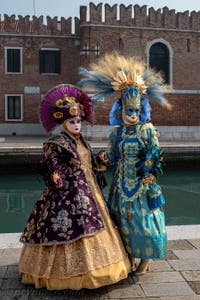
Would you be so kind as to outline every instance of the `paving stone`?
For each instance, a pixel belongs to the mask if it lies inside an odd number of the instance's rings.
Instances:
[[[7,268],[7,266],[0,266],[0,278],[4,278]]]
[[[0,249],[0,256],[3,256],[6,250],[7,249]]]
[[[168,271],[172,271],[172,267],[169,265],[168,261],[162,260],[155,260],[153,261],[152,262],[150,268],[150,272],[157,272]]]
[[[141,297],[143,298],[139,297],[140,298],[136,297],[133,297],[135,298],[131,297],[129,298],[123,298],[123,300],[144,300],[147,298],[145,297],[146,298]],[[159,298],[157,297],[148,297],[148,300],[160,300],[160,296]],[[115,298],[117,299],[112,299],[115,300],[121,300],[119,299]]]
[[[141,283],[141,286],[144,292],[147,297],[152,297],[171,296],[177,296],[192,295],[196,294],[194,292],[186,282],[175,282],[171,283],[159,283],[159,284]]]
[[[188,283],[193,290],[196,294],[200,294],[200,282],[188,282]]]
[[[21,249],[18,249],[12,248],[10,249],[3,249],[6,250],[2,253],[1,258],[2,261],[3,259],[9,263],[18,263],[21,251]]]
[[[138,276],[139,278],[138,284],[143,283],[162,283],[179,282],[183,282],[184,280],[182,276],[181,276],[179,272],[175,272],[176,271],[172,272],[161,272],[147,273],[143,276]]]
[[[166,253],[166,257],[165,255],[164,260],[177,259],[179,259],[177,257],[172,250],[167,249]]]
[[[200,271],[185,271],[181,272],[182,276],[187,280],[185,281],[199,281],[200,283]]]
[[[128,296],[130,297],[127,297],[123,298],[125,297],[120,298],[118,297],[114,298],[110,298],[108,299],[117,300],[122,300],[120,299],[127,300],[146,300],[144,299],[151,300],[160,300],[160,297],[150,297],[146,298],[145,296],[141,297],[135,296]],[[91,300],[100,300],[98,299],[89,299]],[[80,299],[75,299],[78,300]],[[88,300],[88,299],[84,299],[87,300]]]
[[[69,298],[67,299],[72,300],[80,300],[78,299],[85,300],[105,300],[110,299],[108,294],[106,295],[101,295],[93,293],[95,294],[93,295],[85,295],[81,297],[69,296]]]
[[[21,282],[19,278],[6,278],[3,280],[2,289],[2,290],[11,289],[24,289],[24,285]]]
[[[80,300],[78,299],[83,300],[102,300],[103,298],[101,297],[104,297],[99,295],[87,296],[86,295],[79,297],[73,296],[69,296],[69,298],[66,299],[72,300]],[[63,300],[67,300],[65,299],[67,298],[63,298]]]
[[[198,295],[191,295],[189,296],[183,296],[167,297],[161,297],[158,299],[163,300],[200,300],[200,296]],[[147,299],[149,300],[149,298]]]
[[[173,250],[173,251],[178,258],[181,259],[191,259],[189,258],[195,259],[199,259],[200,262],[200,249],[195,249],[193,250]]]
[[[107,296],[103,295],[97,295],[93,294],[95,295],[85,295],[81,297],[70,296],[67,298],[61,298],[64,300],[68,299],[69,300],[105,300],[110,299],[108,295]],[[54,298],[52,299],[54,300]],[[60,300],[59,298],[58,300]]]
[[[63,297],[66,299],[67,299],[71,296],[73,297],[77,297],[77,299],[82,299],[80,298],[84,296],[84,291],[82,290],[78,291],[74,290],[54,290],[52,291],[45,288],[37,289],[30,285],[28,290],[29,290],[30,299],[36,299],[36,297],[38,297],[37,299],[53,299],[57,298],[62,299]]]
[[[5,275],[5,278],[18,278],[20,277],[18,271],[18,266],[15,264],[11,265],[8,265],[7,268]]]
[[[67,295],[67,297],[53,296],[53,299],[52,296],[45,296],[43,295],[39,296],[41,295],[34,296],[32,295],[28,297],[28,300],[67,300],[69,299]],[[80,299],[76,297],[77,298],[73,298],[77,300]],[[79,300],[83,300],[83,298],[80,298],[81,299]]]
[[[3,282],[3,279],[1,277],[0,280],[0,290]],[[1,299],[1,298],[0,297],[0,299]]]
[[[177,260],[169,260],[168,262],[172,267],[174,270],[179,271],[191,271],[200,270],[200,259],[197,260],[193,259],[188,259],[182,260],[184,259],[181,259]]]
[[[130,272],[128,275],[128,277],[118,282],[107,286],[108,287],[113,287],[121,285],[128,285],[131,283],[129,282],[134,283],[135,283],[135,279],[134,272]]]
[[[17,261],[16,257],[14,257],[7,255],[3,255],[5,256],[0,257],[0,266],[3,266],[11,264],[17,263]]]
[[[200,239],[191,239],[193,240],[188,240],[195,248],[200,249]]]
[[[37,290],[34,286],[35,285],[29,284],[23,284],[22,282],[23,288],[24,289],[30,294],[33,294],[38,291]],[[21,283],[21,278],[19,279],[20,281]]]
[[[121,280],[116,283],[110,285],[107,287],[115,287],[123,285],[128,285],[129,283],[128,277],[126,278]],[[98,290],[102,289],[103,288],[99,288]],[[90,291],[92,291],[91,289]]]
[[[25,290],[2,290],[4,291],[0,291],[0,299],[3,300],[29,300],[29,295],[27,291]]]
[[[92,299],[90,300],[97,299],[109,299],[109,296],[107,287],[100,287],[102,288],[94,289],[90,289],[92,290],[86,289],[85,288],[84,293],[85,299]],[[110,288],[112,287],[114,288],[119,286],[120,284],[120,282],[114,285],[111,285]],[[70,298],[71,300],[71,297]]]
[[[29,296],[28,300],[69,300],[69,299],[71,300],[71,298],[69,298],[69,296],[64,295],[56,296],[52,295],[54,296],[48,295],[29,295]],[[85,298],[81,297],[74,297],[74,300],[76,299],[77,300],[85,300]]]
[[[59,299],[61,298],[57,299],[59,300],[63,299],[61,300],[100,300],[102,299],[98,296],[96,297],[95,295],[93,298],[89,297],[88,298],[85,296],[68,296],[68,297],[67,299],[64,295],[64,298]],[[54,300],[54,299],[55,298],[51,299]]]
[[[144,298],[145,296],[140,286],[138,285],[122,285],[115,288],[116,287],[107,287],[109,293],[109,299],[123,299],[132,297],[133,298],[139,297]]]
[[[136,284],[139,280],[139,277],[134,275],[133,271],[132,273],[130,273],[127,279],[128,281],[128,283],[132,285],[132,284]]]
[[[194,249],[194,247],[186,240],[169,240],[167,244],[167,249],[176,250],[185,250]]]
[[[7,251],[4,252],[4,256],[5,254],[8,255],[15,257],[19,257],[21,253],[21,249],[19,248],[9,248],[5,249]]]

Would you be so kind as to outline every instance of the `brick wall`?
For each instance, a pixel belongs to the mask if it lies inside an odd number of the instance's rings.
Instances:
[[[76,30],[74,34],[71,33],[71,17],[67,21],[63,18],[59,21],[55,18],[47,17],[46,24],[44,24],[43,17],[34,17],[31,21],[29,16],[25,17],[17,16],[19,17],[4,15],[4,21],[1,20],[0,24],[1,28],[0,37],[0,72],[1,76],[0,83],[0,122],[5,123],[5,94],[23,94],[23,123],[38,123],[38,109],[41,98],[49,89],[58,84],[63,83],[68,83],[75,84],[78,79],[78,68],[80,64],[80,41],[78,29],[76,20]],[[40,74],[39,69],[39,50],[42,48],[55,48],[61,50],[61,74]],[[5,74],[5,52],[4,47],[22,47],[23,67],[22,74]],[[23,89],[28,86],[41,88],[39,94],[26,94]],[[6,123],[10,124],[13,122],[10,121]],[[12,123],[17,125],[17,122]]]
[[[23,123],[38,124],[38,108],[41,98],[51,87],[64,82],[75,84],[78,80],[78,69],[80,65],[86,67],[99,58],[94,54],[97,43],[100,47],[100,56],[115,49],[124,55],[140,56],[146,63],[148,59],[147,46],[154,40],[164,41],[171,48],[171,68],[173,92],[166,96],[174,108],[169,113],[156,104],[152,103],[153,112],[152,117],[153,122],[159,126],[200,126],[200,77],[199,73],[200,61],[200,12],[186,12],[180,13],[166,8],[155,10],[151,7],[148,11],[146,6],[130,5],[126,8],[123,4],[114,6],[90,3],[88,7],[80,6],[80,19],[75,18],[75,32],[72,34],[72,18],[47,18],[45,23],[42,16],[38,18],[33,16],[32,20],[29,16],[10,16],[4,15],[0,20],[0,105],[0,124],[5,123],[5,94],[23,94],[24,112]],[[39,48],[59,48],[61,52],[61,75],[45,75],[39,73]],[[4,47],[23,47],[23,74],[12,75],[5,74]],[[95,107],[95,125],[108,125],[108,114],[115,98],[109,98]],[[35,86],[40,88],[40,94],[24,94],[24,86]],[[88,46],[88,55],[84,55],[84,45]],[[89,8],[89,20],[85,17]],[[14,121],[13,126],[18,125]]]
[[[86,43],[91,51],[89,55],[81,55],[81,65],[88,67],[91,63],[97,61],[94,51],[96,43],[100,45],[101,56],[115,49],[125,56],[139,56],[147,63],[148,57],[147,49],[149,44],[154,40],[163,41],[170,47],[171,73],[171,81],[173,92],[166,96],[174,108],[169,112],[155,103],[151,103],[153,111],[152,116],[152,120],[158,125],[166,125],[171,126],[200,125],[200,94],[199,90],[200,84],[200,75],[199,71],[200,65],[200,31],[199,33],[200,25],[199,21],[200,17],[200,12],[185,12],[181,13],[170,10],[166,7],[162,9],[154,10],[154,7],[147,10],[147,6],[138,7],[138,5],[125,7],[122,3],[119,7],[119,15],[117,12],[117,4],[111,7],[109,4],[95,6],[92,2],[89,7],[89,21],[86,20],[87,8],[81,6],[80,27],[80,32],[81,48]],[[108,124],[108,114],[114,99],[107,99],[104,103],[100,104],[96,107],[96,124]],[[101,114],[97,113],[101,110]],[[103,16],[105,20],[102,20]]]

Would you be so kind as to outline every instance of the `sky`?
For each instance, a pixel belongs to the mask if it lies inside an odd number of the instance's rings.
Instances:
[[[42,16],[58,17],[58,19],[62,17],[66,18],[71,17],[80,17],[79,13],[79,9],[81,5],[88,6],[91,1],[96,5],[100,3],[107,3],[111,6],[115,4],[124,4],[125,6],[138,4],[140,6],[147,5],[147,8],[153,7],[157,10],[166,6],[170,9],[174,9],[178,12],[183,12],[187,10],[192,11],[200,11],[200,0],[120,0],[112,0],[108,1],[100,0],[92,0],[94,1],[86,0],[0,0],[0,11],[1,19],[3,19],[4,14],[11,15],[20,15],[24,16],[28,15],[32,16],[34,15],[39,16],[44,15]]]

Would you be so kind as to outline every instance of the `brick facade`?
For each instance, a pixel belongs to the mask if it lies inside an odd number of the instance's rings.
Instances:
[[[41,99],[41,95],[45,94],[50,88],[57,84],[64,82],[70,82],[75,83],[78,78],[77,72],[79,65],[79,43],[79,34],[71,35],[71,19],[66,20],[62,18],[60,23],[58,23],[56,18],[52,19],[48,17],[46,26],[44,23],[42,17],[38,18],[34,17],[31,21],[29,17],[16,19],[14,16],[9,17],[5,14],[4,19],[1,23],[0,44],[1,44],[0,55],[1,59],[0,64],[1,81],[0,86],[0,122],[4,122],[5,118],[4,97],[5,94],[23,94],[23,123],[38,123],[38,105]],[[39,69],[39,50],[42,48],[58,48],[61,52],[61,74],[40,74]],[[4,47],[22,47],[22,74],[5,74],[5,51]],[[23,91],[25,87],[39,87],[41,91],[37,94],[27,94]],[[56,26],[60,26],[58,31]],[[12,121],[8,121],[9,125]]]
[[[130,5],[126,8],[123,4],[114,6],[100,4],[96,6],[92,2],[88,7],[80,6],[80,19],[75,18],[74,34],[72,31],[72,18],[60,19],[47,17],[45,25],[42,17],[18,17],[4,15],[4,19],[0,21],[0,72],[1,76],[0,83],[0,124],[8,124],[14,127],[20,124],[38,124],[38,106],[42,96],[52,87],[63,82],[74,84],[78,81],[78,69],[80,65],[87,67],[98,59],[99,51],[100,56],[115,49],[124,55],[140,56],[148,63],[150,46],[156,41],[163,43],[168,47],[170,55],[170,80],[173,90],[167,97],[173,107],[172,112],[167,112],[156,104],[152,104],[153,111],[152,120],[157,126],[200,126],[200,77],[199,73],[200,61],[200,12],[192,12],[176,13],[175,10],[170,10],[166,7],[162,9],[155,10],[151,8],[147,11],[147,6]],[[61,74],[39,74],[39,52],[40,48],[56,48],[60,50],[61,56]],[[23,95],[23,120],[18,122],[5,121],[5,94],[18,94]],[[22,74],[5,74],[5,47],[21,47],[23,64]],[[95,125],[108,125],[108,114],[114,99],[110,98],[97,105],[95,109]],[[26,93],[25,87],[39,87],[39,93]],[[89,8],[89,20],[85,17]]]
[[[138,5],[125,7],[123,4],[119,6],[119,13],[117,13],[117,5],[111,6],[106,3],[105,8],[104,21],[102,21],[102,3],[97,6],[91,3],[90,6],[90,19],[86,22],[86,7],[81,7],[80,37],[81,45],[88,44],[89,49],[94,50],[96,44],[100,44],[101,55],[114,50],[120,51],[123,55],[140,56],[144,61],[148,62],[148,46],[154,41],[163,42],[170,50],[171,85],[174,91],[167,96],[174,109],[170,112],[151,102],[152,108],[152,119],[155,124],[161,126],[185,126],[200,125],[200,76],[199,72],[200,64],[200,12],[194,12],[175,13],[175,10],[169,10],[166,6],[162,11],[151,8],[147,11],[147,6],[139,7]],[[107,116],[111,106],[112,100],[108,99],[102,104],[98,105],[98,110],[101,114],[96,113],[96,122],[99,124],[107,124],[108,120]],[[86,67],[96,59],[94,51],[92,51],[89,56],[81,55],[81,64]],[[134,16],[132,16],[132,9],[134,9]]]

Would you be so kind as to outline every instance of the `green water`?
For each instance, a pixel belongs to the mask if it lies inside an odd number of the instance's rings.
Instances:
[[[20,174],[20,170],[16,171],[14,175],[13,172],[1,172],[0,177],[0,233],[8,233],[21,232],[35,202],[39,197],[44,187],[43,179],[34,173],[26,173]],[[167,225],[175,225],[200,224],[200,172],[198,168],[179,167],[175,169],[171,168],[165,172],[165,174],[159,178],[159,184],[161,185],[166,201],[165,211],[166,215],[166,221]],[[111,178],[111,173],[106,173],[108,185],[104,190],[105,197],[108,195],[109,185]]]

